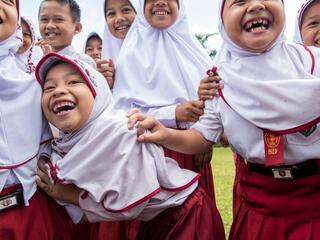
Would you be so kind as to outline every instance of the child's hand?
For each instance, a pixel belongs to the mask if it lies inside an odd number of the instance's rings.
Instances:
[[[126,116],[129,120],[128,121],[128,128],[129,130],[133,129],[133,128],[136,124],[138,120],[136,120],[138,119],[134,117],[130,117],[137,113],[141,113],[140,109],[138,108],[134,108],[132,109],[128,112],[127,112]]]
[[[141,142],[149,142],[154,143],[161,144],[165,141],[169,134],[169,132],[167,128],[162,125],[159,121],[151,117],[145,115],[139,112],[135,113],[133,113],[129,118],[129,123],[137,123],[136,126],[138,134],[138,141]],[[145,131],[148,130],[150,131]]]
[[[195,155],[195,159],[194,159],[196,167],[197,166],[203,167],[204,166],[211,161],[212,157],[212,150],[209,150],[209,151]]]
[[[176,106],[176,121],[179,122],[194,122],[198,121],[199,117],[203,114],[204,103],[202,101],[198,100],[194,100],[192,101],[188,101]]]
[[[110,88],[111,89],[112,89],[114,84],[114,80],[115,68],[112,60],[110,59],[108,60],[97,60],[97,68],[100,73],[104,76],[107,81]]]
[[[45,163],[43,160],[39,160],[38,163],[37,175],[38,177],[36,180],[37,185],[45,192],[51,197],[57,200],[76,205],[80,205],[78,200],[81,192],[81,189],[72,184],[53,183],[47,173],[47,168]]]
[[[213,96],[218,96],[218,89],[223,89],[223,83],[216,83],[222,80],[221,79],[218,75],[214,75],[205,78],[200,81],[200,85],[198,89],[198,93],[199,99],[204,101],[205,100],[212,99],[215,97]]]
[[[39,40],[36,44],[36,46],[39,46],[42,50],[44,55],[49,54],[47,53],[53,52],[51,45],[50,45],[44,40],[43,39]]]

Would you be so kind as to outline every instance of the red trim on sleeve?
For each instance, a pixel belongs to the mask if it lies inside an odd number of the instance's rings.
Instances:
[[[35,155],[29,159],[19,164],[15,165],[4,166],[0,166],[0,169],[13,169],[21,166],[29,162],[35,158],[38,154]]]
[[[302,45],[307,51],[310,55],[311,57],[312,62],[311,71],[312,76],[313,75],[315,67],[315,58],[312,52],[306,45]]]
[[[162,189],[166,191],[175,192],[181,191],[186,189],[188,188],[196,182],[201,176],[199,173],[198,175],[193,178],[189,183],[183,186],[176,188],[168,188],[161,186]]]

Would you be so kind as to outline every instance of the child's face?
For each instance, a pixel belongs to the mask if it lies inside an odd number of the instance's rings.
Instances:
[[[174,23],[178,17],[179,11],[179,5],[177,0],[146,0],[145,3],[144,10],[144,14],[146,19],[151,26],[158,29],[165,29],[169,27],[174,24]]]
[[[30,47],[32,43],[32,34],[28,25],[23,19],[21,22],[23,37],[23,45],[18,49],[17,53],[20,54],[21,54],[27,51]]]
[[[120,39],[124,39],[131,26],[131,25],[134,20],[136,15],[135,11],[131,5],[128,0],[108,0],[106,6],[106,19],[109,30],[111,34],[115,37]]]
[[[223,23],[226,32],[232,41],[242,48],[251,52],[260,53],[264,52],[273,45],[283,31],[285,20],[284,7],[281,0],[226,0],[223,12]]]
[[[10,37],[15,31],[17,26],[18,16],[16,2],[15,0],[0,0],[0,41],[2,41]]]
[[[42,107],[44,114],[48,121],[60,130],[66,132],[71,132],[80,129],[87,121],[91,113],[94,102],[94,97],[86,82],[75,67],[67,63],[59,63],[49,70],[45,79],[42,98]]]
[[[302,20],[301,29],[301,36],[304,44],[311,46],[313,46],[320,47],[320,1],[316,1],[309,6],[308,6],[304,13]]]
[[[85,51],[85,53],[91,57],[96,61],[101,59],[102,45],[102,40],[97,37],[92,37],[87,43]]]
[[[70,45],[71,45],[74,35],[81,31],[81,23],[73,20],[70,10],[69,6],[61,4],[55,1],[43,2],[40,9],[39,18],[39,25],[40,33],[42,37],[52,48],[54,52],[57,52]]]

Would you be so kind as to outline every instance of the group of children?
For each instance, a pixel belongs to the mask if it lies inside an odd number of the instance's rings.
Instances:
[[[215,59],[215,66],[190,29],[184,0],[104,0],[105,30],[103,38],[92,32],[85,41],[84,53],[77,52],[71,45],[73,36],[81,31],[81,12],[76,0],[43,0],[39,9],[39,27],[42,40],[37,42],[31,22],[19,14],[19,0],[0,0],[0,51],[1,105],[0,212],[0,239],[128,239],[183,240],[188,239],[225,240],[223,224],[215,204],[213,181],[210,162],[213,145],[223,139],[232,147],[236,161],[234,221],[229,236],[231,240],[290,239],[320,239],[320,207],[319,142],[320,105],[316,103],[320,88],[320,72],[317,62],[320,51],[317,47],[320,41],[320,0],[306,0],[298,12],[294,43],[287,43],[284,35],[285,19],[283,0],[218,0],[219,29],[223,42]],[[44,56],[40,59],[38,51],[40,46]]]

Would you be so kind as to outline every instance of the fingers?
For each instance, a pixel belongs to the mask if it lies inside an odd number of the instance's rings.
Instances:
[[[46,172],[48,168],[47,167],[46,163],[43,159],[39,159],[38,163],[37,166],[38,164],[38,169],[42,171],[42,172]]]
[[[131,116],[127,116],[128,118],[128,129],[133,129],[133,128],[137,123],[138,121],[142,121],[146,119],[148,117],[144,115],[144,114],[137,110],[133,110],[137,112],[133,112],[129,115]]]

